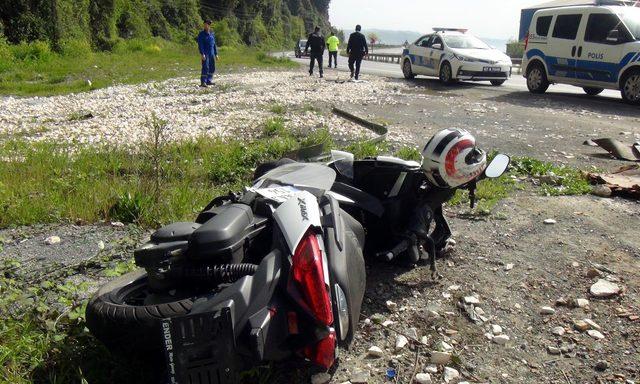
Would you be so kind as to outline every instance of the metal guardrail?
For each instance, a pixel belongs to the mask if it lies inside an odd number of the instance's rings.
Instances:
[[[401,60],[402,55],[398,54],[390,54],[370,52],[364,59],[366,60],[383,62],[400,63],[400,58]]]

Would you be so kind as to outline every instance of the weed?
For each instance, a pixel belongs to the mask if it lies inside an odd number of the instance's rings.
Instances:
[[[269,111],[276,114],[280,115],[284,115],[285,114],[287,110],[285,106],[280,104],[274,104],[269,107]]]
[[[307,147],[319,144],[323,144],[325,151],[329,150],[335,147],[335,144],[331,135],[327,127],[323,127],[318,129],[313,130],[305,136],[299,138],[301,147]]]
[[[388,152],[389,147],[387,142],[383,141],[379,142],[363,141],[359,141],[349,145],[344,149],[347,151],[353,153],[356,159],[361,159],[369,157],[374,157],[380,154]]]
[[[406,146],[402,147],[396,151],[395,156],[401,158],[405,160],[410,160],[420,162],[422,161],[422,155],[420,151],[414,147],[410,147]]]
[[[482,215],[488,215],[499,201],[509,196],[516,188],[515,181],[506,174],[496,179],[485,179],[479,182],[475,191],[476,205],[472,213]],[[455,196],[446,204],[453,206],[469,204],[469,194],[468,190],[457,190]]]
[[[94,115],[89,111],[76,111],[71,113],[68,117],[68,121],[72,122],[75,121],[80,121],[89,119],[94,117]]]
[[[567,195],[580,195],[590,193],[592,188],[583,173],[577,169],[562,165],[558,166],[548,162],[544,162],[533,158],[525,157],[521,158],[514,158],[512,161],[512,168],[516,174],[533,177],[539,181],[541,185],[541,192],[546,195],[552,196]]]
[[[308,112],[318,114],[321,112],[319,108],[311,104],[304,104],[301,109],[304,113]]]
[[[263,129],[263,136],[267,137],[271,137],[283,135],[287,133],[285,126],[283,117],[277,117],[273,118],[267,120],[264,124]]]
[[[109,219],[126,223],[138,223],[142,218],[145,211],[149,207],[148,200],[141,192],[137,191],[132,194],[130,191],[120,194],[109,209],[108,214]]]

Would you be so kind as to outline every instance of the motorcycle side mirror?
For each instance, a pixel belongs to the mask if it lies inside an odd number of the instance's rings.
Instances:
[[[507,170],[509,166],[510,162],[510,157],[506,155],[502,154],[497,154],[491,162],[487,167],[485,171],[485,176],[488,178],[497,178],[504,174]]]

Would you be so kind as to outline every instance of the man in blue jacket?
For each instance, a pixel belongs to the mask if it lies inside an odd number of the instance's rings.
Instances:
[[[212,81],[215,70],[215,63],[218,58],[217,48],[213,31],[211,31],[211,20],[206,20],[204,23],[203,31],[200,32],[197,38],[199,50],[201,57],[202,64],[201,77],[201,87],[206,87],[213,84]]]

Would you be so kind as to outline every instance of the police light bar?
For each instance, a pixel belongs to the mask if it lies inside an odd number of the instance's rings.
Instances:
[[[617,6],[615,5],[622,6],[638,6],[640,2],[635,0],[596,0],[595,5],[603,6],[610,5]]]
[[[447,32],[445,31],[454,32],[458,32],[465,33],[469,30],[468,29],[458,28],[443,28],[437,27],[432,29],[434,30],[432,31],[439,32]]]

